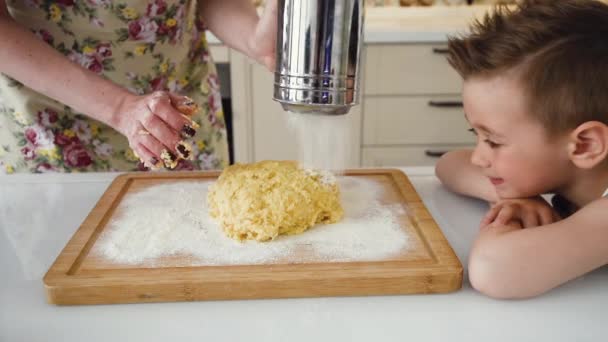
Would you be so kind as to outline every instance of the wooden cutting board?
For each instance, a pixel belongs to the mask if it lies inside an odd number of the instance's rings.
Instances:
[[[401,171],[392,169],[359,169],[345,172],[346,176],[363,177],[378,183],[384,188],[383,203],[404,205],[408,208],[399,218],[399,225],[408,236],[409,248],[384,260],[341,262],[270,262],[265,264],[239,265],[188,266],[189,256],[174,256],[155,266],[115,264],[91,253],[124,196],[155,185],[171,182],[215,180],[220,172],[129,173],[118,176],[105,192],[45,275],[44,280],[48,303],[63,305],[210,300],[305,297],[443,293],[461,289],[463,271],[462,266],[452,249],[406,176]]]

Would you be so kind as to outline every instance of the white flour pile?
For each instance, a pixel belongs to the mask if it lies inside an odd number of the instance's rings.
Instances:
[[[339,177],[338,181],[341,191],[341,199],[345,212],[345,218],[336,224],[318,225],[299,235],[281,236],[273,241],[262,243],[252,241],[240,243],[225,236],[220,227],[208,215],[206,199],[207,189],[211,182],[184,182],[153,186],[140,192],[129,195],[121,202],[114,216],[92,252],[116,262],[127,264],[159,264],[157,257],[173,255],[191,255],[186,265],[234,265],[271,263],[278,260],[289,263],[299,263],[321,261],[368,261],[386,258],[404,251],[408,245],[407,233],[398,225],[398,217],[406,212],[401,205],[382,205],[379,201],[381,187],[376,182],[350,177]]]

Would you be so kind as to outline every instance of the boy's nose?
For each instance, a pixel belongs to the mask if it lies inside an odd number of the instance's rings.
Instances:
[[[482,168],[488,168],[490,165],[489,159],[484,156],[478,143],[474,149],[471,155],[471,162],[472,164]]]

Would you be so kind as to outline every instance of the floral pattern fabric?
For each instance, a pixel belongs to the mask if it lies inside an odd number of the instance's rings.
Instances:
[[[193,138],[194,161],[181,161],[176,169],[220,169],[227,165],[228,157],[227,137],[221,102],[217,72],[209,54],[203,25],[196,15],[196,0],[7,0],[7,5],[12,17],[20,24],[75,63],[120,85],[137,94],[144,94],[159,90],[165,90],[189,96],[202,108],[193,118],[201,127]],[[5,75],[0,74],[0,173],[28,172],[130,171],[146,169],[130,148],[126,138],[109,126],[74,111],[70,108],[34,91]]]

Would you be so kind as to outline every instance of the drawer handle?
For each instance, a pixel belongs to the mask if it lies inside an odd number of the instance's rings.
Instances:
[[[433,53],[438,54],[447,54],[449,53],[449,49],[447,48],[436,48],[436,47],[432,49]]]
[[[463,107],[463,102],[461,101],[436,101],[432,100],[428,102],[428,105],[432,107]]]
[[[434,157],[436,158],[440,157],[449,151],[445,150],[425,150],[425,155],[430,157]]]

